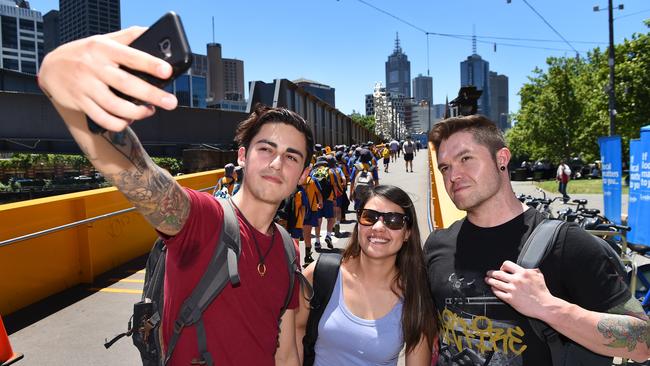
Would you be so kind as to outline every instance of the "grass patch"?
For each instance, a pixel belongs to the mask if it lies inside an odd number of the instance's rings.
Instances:
[[[602,185],[602,179],[581,179],[579,180],[572,180],[568,182],[567,192],[569,195],[574,194],[603,194]],[[543,189],[548,192],[559,193],[558,188],[558,182],[554,180],[535,182],[535,185]],[[622,186],[623,194],[628,194],[630,187]]]

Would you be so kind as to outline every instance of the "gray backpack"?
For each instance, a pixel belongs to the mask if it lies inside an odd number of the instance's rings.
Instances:
[[[550,347],[553,366],[608,366],[612,364],[612,357],[604,356],[594,353],[580,345],[564,338],[556,331],[545,323],[535,318],[528,318],[530,325],[537,336]],[[551,251],[561,231],[566,231],[570,223],[561,220],[545,219],[533,230],[521,250],[517,260],[517,264],[528,269],[537,268]],[[610,261],[615,264],[618,272],[623,278],[627,278],[625,265],[621,262],[620,258],[610,245],[601,238],[593,236],[595,245],[600,245],[607,251]]]

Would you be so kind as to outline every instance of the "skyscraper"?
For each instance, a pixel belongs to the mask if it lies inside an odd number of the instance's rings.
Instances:
[[[120,0],[59,0],[59,22],[60,40],[62,44],[74,40],[98,34],[103,34],[113,32],[121,29]]]
[[[44,54],[48,54],[49,52],[53,50],[60,45],[59,20],[59,10],[51,10],[43,16],[44,45]]]
[[[432,77],[420,74],[413,79],[413,89],[415,102],[419,103],[424,100],[430,105],[434,104],[433,103],[432,96]]]
[[[401,95],[410,98],[411,94],[410,62],[408,59],[407,55],[402,52],[398,35],[396,35],[395,48],[392,54],[388,58],[385,64],[386,84],[386,91],[394,95]]]
[[[242,110],[246,108],[244,89],[244,64],[242,60],[232,59],[227,59],[222,57],[222,48],[220,43],[210,43],[207,45],[208,95],[208,106],[220,109],[237,110]]]
[[[496,123],[498,128],[503,131],[510,128],[508,119],[509,109],[508,82],[508,76],[499,74],[495,72],[489,71],[489,78],[491,105],[491,110],[490,119]]]
[[[43,19],[40,12],[30,9],[29,2],[22,0],[0,0],[0,68],[7,69],[30,74],[37,74],[43,58]]]
[[[478,101],[478,113],[489,117],[491,114],[490,105],[489,70],[489,62],[481,58],[476,52],[476,41],[474,38],[473,49],[473,54],[460,64],[461,80],[461,87],[468,86],[475,86],[478,90],[482,91],[482,94]]]

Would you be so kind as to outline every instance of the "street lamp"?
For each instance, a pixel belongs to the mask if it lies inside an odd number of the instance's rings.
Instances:
[[[615,124],[616,108],[614,76],[615,59],[614,42],[613,17],[613,7],[612,0],[608,0],[608,8],[602,9],[598,6],[593,7],[593,12],[598,12],[602,10],[608,10],[609,34],[609,54],[608,58],[609,72],[609,85],[608,89],[609,101],[609,114],[610,118],[609,135],[614,135]],[[624,10],[624,5],[620,4],[616,7],[620,10]]]

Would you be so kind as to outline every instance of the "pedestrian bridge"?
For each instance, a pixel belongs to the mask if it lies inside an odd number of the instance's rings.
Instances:
[[[144,277],[142,258],[150,249],[156,237],[155,232],[115,188],[106,188],[83,192],[2,205],[0,211],[0,313],[5,322],[14,350],[25,354],[25,359],[18,363],[28,365],[74,365],[78,364],[101,365],[138,365],[140,360],[136,350],[127,339],[117,343],[109,351],[103,348],[104,339],[125,331],[133,303],[139,301]],[[436,166],[435,154],[431,148],[419,151],[414,160],[414,173],[406,173],[402,158],[391,164],[387,174],[380,168],[380,183],[397,185],[409,193],[415,203],[418,216],[418,224],[423,242],[434,228],[443,228],[464,215],[453,206],[446,193]],[[176,177],[180,184],[194,189],[210,191],[217,179],[223,175],[223,169]],[[352,213],[348,213],[348,222],[343,225],[343,231],[351,232],[354,224]],[[334,245],[342,249],[348,239],[335,239]]]

